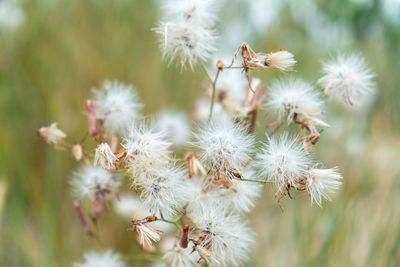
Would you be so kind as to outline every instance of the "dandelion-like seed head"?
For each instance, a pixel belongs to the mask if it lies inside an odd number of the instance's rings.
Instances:
[[[368,96],[372,94],[375,88],[375,83],[373,79],[375,75],[370,68],[366,66],[364,58],[357,54],[353,54],[347,55],[339,54],[335,59],[328,61],[323,64],[323,76],[319,79],[319,83],[325,88],[325,94],[330,95],[337,101],[351,106],[355,105],[356,106],[362,104]]]
[[[169,58],[170,63],[177,59],[182,66],[188,65],[192,70],[197,61],[205,61],[210,57],[211,53],[215,50],[213,45],[215,38],[213,29],[205,28],[200,25],[183,22],[161,22],[158,27],[154,29],[160,38],[160,45],[163,52],[163,58]]]
[[[303,176],[303,175],[310,165],[310,161],[305,150],[303,149],[302,144],[296,141],[296,139],[290,137],[286,134],[282,134],[281,136],[269,138],[268,143],[264,145],[261,151],[257,156],[258,160],[258,165],[262,175],[267,176],[269,181],[275,182],[280,190],[287,184],[296,187],[295,180]]]
[[[163,11],[165,19],[170,20],[184,22],[194,24],[202,25],[205,27],[213,27],[217,18],[216,13],[218,9],[217,5],[217,1],[213,0],[172,0],[168,0],[163,6]]]
[[[124,267],[126,266],[124,262],[121,260],[120,255],[115,253],[111,250],[107,250],[103,252],[93,252],[95,251],[89,252],[84,254],[83,259],[81,262],[74,263],[72,267]]]
[[[84,165],[73,175],[75,176],[71,182],[72,190],[75,196],[82,199],[87,198],[94,199],[96,193],[107,193],[116,192],[120,184],[120,183],[112,173],[108,172],[101,167],[88,165]]]
[[[194,144],[196,146],[202,151],[202,160],[208,163],[218,170],[221,171],[238,170],[248,161],[253,150],[254,143],[253,136],[245,133],[245,131],[231,121],[226,120],[218,123],[211,123],[201,128],[199,132],[195,136],[197,140]]]
[[[317,205],[321,207],[322,200],[323,198],[331,202],[331,197],[339,188],[342,183],[341,181],[343,177],[339,172],[337,168],[325,169],[314,169],[309,170],[306,174],[306,187],[311,197],[311,201],[316,203]]]
[[[190,198],[192,193],[191,185],[188,180],[186,172],[173,164],[153,170],[152,174],[143,174],[135,179],[134,184],[142,188],[141,197],[145,206],[150,210],[148,211],[155,215],[161,214],[165,216],[172,216],[176,214],[176,210]]]
[[[141,104],[133,86],[121,83],[117,81],[105,81],[102,86],[102,88],[95,91],[94,107],[97,118],[103,121],[107,131],[114,133],[124,133],[130,124],[135,120],[140,117]]]
[[[240,216],[228,214],[225,209],[217,205],[213,206],[205,205],[195,213],[190,214],[191,218],[196,225],[202,232],[203,240],[199,246],[206,248],[211,252],[211,263],[215,266],[237,266],[247,259],[253,243],[254,233],[240,217]]]
[[[147,126],[145,122],[141,122],[132,126],[128,134],[124,139],[122,145],[127,150],[126,163],[128,170],[134,177],[138,177],[144,172],[150,172],[154,169],[156,169],[168,163],[170,159],[170,152],[169,148],[171,144],[167,140],[165,132],[155,131],[152,126]]]
[[[269,94],[270,96],[267,102],[267,108],[273,111],[281,118],[287,116],[288,121],[293,121],[296,115],[299,121],[305,118],[309,118],[321,112],[322,104],[318,93],[314,91],[312,85],[300,79],[291,79],[284,81],[276,81],[271,85]]]

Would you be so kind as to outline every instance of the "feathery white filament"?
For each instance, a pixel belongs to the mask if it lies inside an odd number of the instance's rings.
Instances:
[[[100,90],[96,89],[95,94],[94,105],[97,118],[103,120],[107,130],[113,133],[123,133],[134,120],[140,117],[141,104],[133,86],[121,83],[117,81],[105,81]]]
[[[115,178],[113,174],[108,172],[101,167],[88,165],[84,165],[73,175],[75,176],[71,183],[72,189],[75,196],[79,198],[89,198],[93,199],[97,191],[102,190],[107,190],[111,192],[115,192],[118,187],[120,186],[120,182]]]
[[[323,64],[323,76],[319,79],[319,83],[325,88],[325,94],[330,95],[336,100],[347,105],[359,105],[363,103],[367,97],[371,95],[375,88],[375,83],[373,79],[375,75],[370,68],[367,67],[364,58],[357,54],[353,54],[347,55],[339,54],[336,58]]]
[[[311,197],[311,201],[317,203],[317,205],[321,207],[322,197],[331,202],[331,197],[339,188],[342,183],[341,181],[343,177],[339,172],[337,168],[332,168],[330,169],[312,169],[306,172],[306,187]]]
[[[202,157],[201,159],[220,171],[227,171],[231,169],[237,170],[243,166],[249,160],[253,150],[254,143],[253,136],[248,134],[239,126],[230,121],[226,120],[218,123],[211,123],[201,128],[199,133],[195,134],[197,141],[193,144],[202,150]]]
[[[171,144],[166,139],[166,132],[155,131],[152,126],[147,126],[144,121],[132,126],[127,136],[123,140],[122,146],[127,150],[126,163],[128,170],[134,177],[138,177],[144,172],[150,172],[154,169],[156,169],[168,163],[170,158],[170,152],[169,148]]]
[[[94,164],[95,165],[99,165],[105,169],[110,170],[114,169],[115,165],[115,163],[118,159],[114,154],[111,149],[108,143],[102,143],[97,146],[95,153]]]
[[[201,207],[203,208],[197,210],[196,213],[191,213],[190,216],[193,221],[199,229],[207,233],[207,236],[200,245],[206,248],[208,243],[211,245],[209,249],[212,254],[211,261],[213,266],[237,266],[247,259],[253,243],[254,233],[238,215],[227,214],[226,210],[217,205],[211,206],[206,203]]]
[[[287,184],[296,187],[295,180],[298,177],[302,177],[310,165],[310,161],[305,150],[303,149],[302,145],[293,138],[291,138],[285,133],[278,137],[273,137],[269,138],[268,143],[264,145],[260,153],[257,155],[258,159],[258,165],[262,175],[266,175],[269,181],[275,182],[280,190]]]
[[[275,112],[279,117],[287,116],[288,121],[292,121],[296,115],[299,121],[305,118],[310,118],[320,113],[322,108],[322,101],[321,101],[318,93],[314,91],[312,85],[300,79],[291,79],[284,81],[276,81],[271,85],[269,94],[270,96],[267,102],[267,108]]]
[[[153,30],[160,36],[160,45],[163,51],[163,58],[169,58],[170,63],[177,59],[182,66],[188,65],[192,70],[197,61],[206,61],[214,50],[213,44],[215,39],[213,30],[195,24],[168,22],[162,22],[158,27]]]
[[[161,214],[168,217],[176,214],[176,209],[180,208],[182,204],[183,204],[190,199],[192,190],[185,171],[173,165],[169,165],[161,168],[156,169],[150,174],[142,174],[135,179],[134,184],[142,188],[141,197],[145,206],[149,209],[150,212],[155,215]]]

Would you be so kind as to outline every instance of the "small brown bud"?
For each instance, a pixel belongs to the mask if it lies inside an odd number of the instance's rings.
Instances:
[[[154,216],[149,216],[146,218],[147,222],[150,222],[158,220],[157,219],[157,217],[153,215]]]
[[[222,71],[224,69],[224,65],[222,61],[220,59],[217,63],[217,66],[218,70]]]

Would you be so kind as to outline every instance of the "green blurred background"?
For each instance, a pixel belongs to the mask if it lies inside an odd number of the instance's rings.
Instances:
[[[34,130],[57,120],[71,142],[78,142],[86,128],[84,102],[91,94],[91,88],[100,85],[104,79],[116,79],[135,85],[145,106],[144,114],[154,114],[167,107],[191,113],[193,101],[204,94],[205,79],[200,69],[188,71],[162,61],[157,38],[150,28],[157,25],[160,2],[140,0],[30,0],[14,2],[22,10],[25,19],[17,28],[0,27],[0,266],[67,266],[79,259],[84,251],[96,248],[95,243],[84,235],[74,211],[68,181],[74,168],[78,165],[68,153],[56,150],[42,141]],[[241,42],[247,41],[258,51],[273,51],[283,47],[294,53],[298,63],[295,74],[315,83],[321,73],[321,61],[339,52],[361,52],[377,74],[377,93],[369,106],[358,111],[346,111],[329,104],[327,118],[332,127],[326,130],[317,146],[316,157],[328,167],[339,165],[345,179],[343,187],[332,203],[324,203],[323,209],[311,205],[307,198],[284,201],[285,213],[281,212],[273,197],[274,188],[266,188],[251,216],[252,225],[258,234],[257,243],[248,266],[400,266],[400,146],[399,131],[400,99],[400,5],[397,0],[277,1],[221,0],[224,7],[218,25],[218,49],[225,58],[232,54]],[[118,218],[111,210],[100,223],[102,239],[106,246],[126,254],[139,254],[140,250],[132,234],[125,231],[130,223]],[[267,83],[280,75],[273,71],[253,73]],[[143,266],[149,262],[130,260],[132,265]]]

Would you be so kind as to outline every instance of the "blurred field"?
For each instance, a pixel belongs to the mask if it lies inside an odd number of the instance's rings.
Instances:
[[[35,133],[36,128],[56,121],[67,134],[70,141],[78,141],[85,129],[84,103],[91,93],[90,89],[101,84],[104,79],[117,79],[135,85],[145,106],[145,114],[154,114],[162,108],[169,107],[190,113],[193,102],[204,93],[204,78],[200,69],[192,72],[162,62],[156,36],[151,30],[157,23],[158,1],[99,0],[41,1],[22,1],[25,23],[15,30],[0,29],[0,266],[68,266],[79,258],[84,251],[96,247],[93,241],[85,237],[75,215],[69,190],[68,180],[76,164],[70,155],[46,145]],[[307,198],[284,201],[285,213],[281,212],[273,197],[273,189],[267,187],[251,216],[252,224],[258,233],[257,244],[248,266],[400,266],[400,140],[399,136],[400,114],[400,24],[385,14],[380,1],[317,1],[318,10],[333,22],[343,26],[351,38],[341,45],[335,45],[335,35],[329,35],[333,40],[324,39],[319,43],[301,22],[310,15],[307,5],[298,0],[298,9],[290,10],[288,2],[267,28],[247,25],[253,14],[246,12],[246,1],[236,0],[224,10],[220,20],[220,49],[224,49],[224,56],[232,54],[241,41],[248,41],[256,50],[270,51],[285,47],[294,53],[298,62],[295,74],[313,82],[320,76],[320,61],[339,51],[356,51],[362,53],[376,72],[378,88],[375,101],[369,107],[357,113],[347,112],[329,105],[327,118],[333,127],[325,131],[317,147],[317,154],[327,167],[338,165],[344,175],[344,185],[332,203],[325,203],[323,210],[310,204]],[[112,209],[100,224],[103,244],[126,254],[139,254],[140,250],[132,234],[125,231],[129,223],[115,216]],[[253,73],[267,83],[279,75],[272,71]],[[142,266],[147,262],[130,259],[133,266]],[[265,8],[265,16],[272,16]]]

